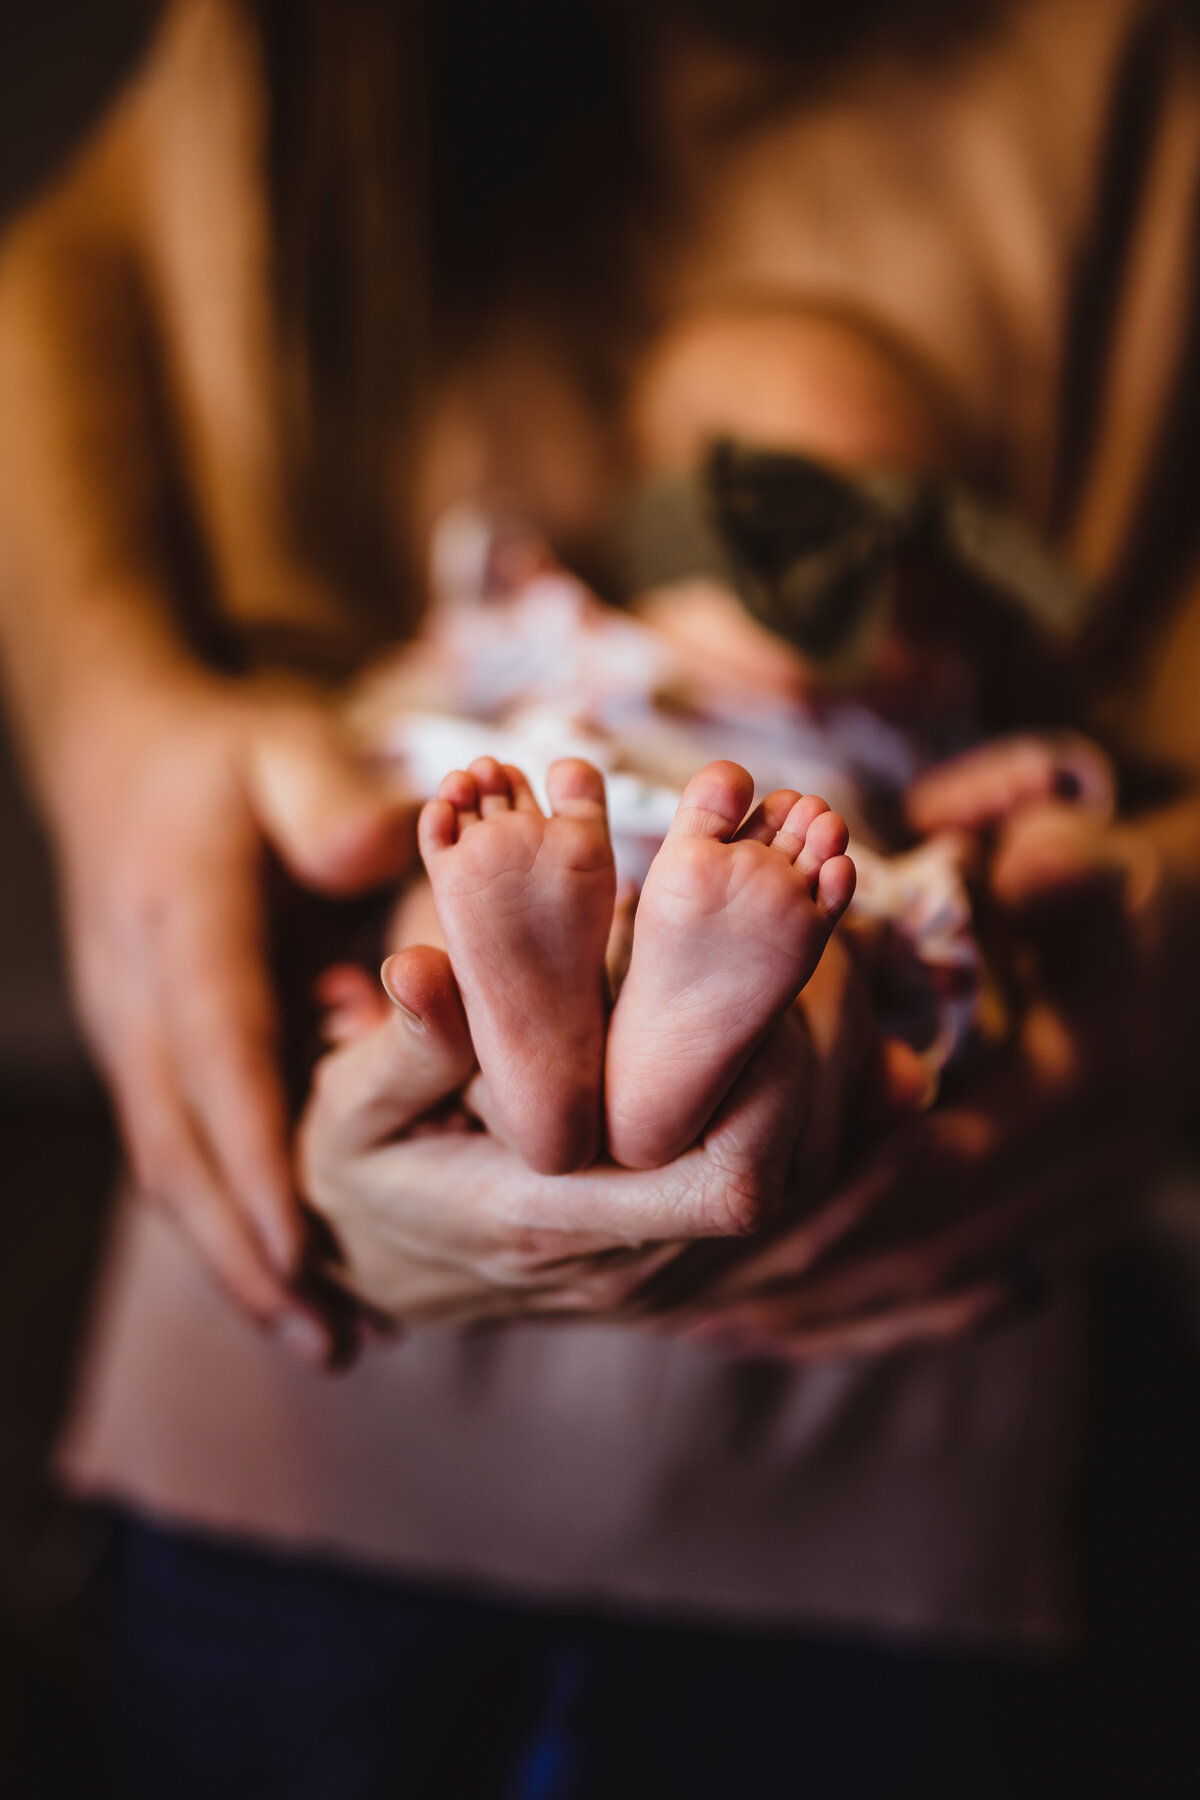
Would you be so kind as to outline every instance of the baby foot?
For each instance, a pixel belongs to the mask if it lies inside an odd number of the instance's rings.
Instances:
[[[742,823],[754,790],[750,775],[735,763],[711,763],[688,784],[667,838],[649,871],[637,912],[629,971],[611,1022],[607,1063],[607,1113],[610,1150],[617,1161],[629,1167],[662,1166],[691,1145],[763,1035],[805,986],[854,890],[854,867],[846,854],[847,826],[819,799],[784,790],[771,795]]]
[[[589,1164],[598,1152],[607,1001],[604,958],[615,900],[615,872],[608,832],[603,779],[588,763],[573,758],[555,763],[546,778],[552,816],[543,815],[521,771],[486,757],[448,776],[419,818],[419,844],[496,1123],[533,1169],[562,1174]]]

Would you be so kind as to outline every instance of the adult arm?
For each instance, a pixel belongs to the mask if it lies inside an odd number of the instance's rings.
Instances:
[[[320,1354],[323,1328],[289,1289],[303,1237],[289,1170],[275,1043],[275,1008],[265,967],[261,857],[269,843],[304,882],[336,893],[391,875],[407,852],[399,811],[360,772],[324,708],[288,685],[223,680],[198,662],[182,638],[164,532],[171,448],[162,429],[164,347],[172,325],[157,276],[150,174],[163,147],[154,137],[165,107],[155,68],[127,94],[71,169],[14,227],[0,252],[0,651],[22,751],[59,860],[76,993],[87,1038],[113,1090],[138,1181],[175,1214],[228,1290],[260,1320],[283,1323]],[[312,608],[300,583],[295,601],[300,623],[312,625]],[[242,502],[253,515],[258,494],[249,481]]]
[[[1047,1286],[1125,1221],[1160,1167],[1195,1064],[1195,1004],[1200,986],[1200,800],[1194,793],[1138,819],[1098,825],[1068,806],[1046,805],[1014,820],[998,841],[990,872],[991,903],[1021,943],[1024,982],[1013,1040],[995,1062],[956,1082],[935,1110],[885,1135],[814,1214],[722,1276],[692,1315],[702,1336],[747,1350],[801,1357],[878,1352],[957,1336],[997,1316],[1037,1303]]]

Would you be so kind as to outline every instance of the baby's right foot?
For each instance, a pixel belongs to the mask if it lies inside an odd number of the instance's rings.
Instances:
[[[630,1167],[662,1166],[694,1141],[757,1044],[812,976],[834,925],[849,903],[855,882],[844,822],[820,800],[785,791],[770,795],[742,825],[754,789],[751,777],[735,763],[713,763],[689,782],[668,836],[650,869],[636,914],[630,967],[611,1022],[607,1067],[607,1111],[610,1149],[616,1161]]]
[[[587,763],[573,758],[555,763],[546,778],[552,816],[544,816],[520,770],[483,758],[449,776],[421,814],[418,839],[497,1125],[533,1169],[562,1174],[589,1164],[598,1152],[607,1001],[605,953],[615,900],[615,870],[608,832],[603,777]]]

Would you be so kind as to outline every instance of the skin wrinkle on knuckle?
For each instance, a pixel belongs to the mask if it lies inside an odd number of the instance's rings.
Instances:
[[[716,1235],[740,1238],[752,1236],[762,1225],[768,1216],[776,1185],[759,1170],[742,1166],[714,1170],[707,1183],[708,1223],[716,1228]]]

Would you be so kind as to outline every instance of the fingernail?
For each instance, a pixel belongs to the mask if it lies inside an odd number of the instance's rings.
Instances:
[[[1081,797],[1083,789],[1081,778],[1073,769],[1061,767],[1055,771],[1053,786],[1056,797],[1063,800],[1075,800]]]
[[[312,1364],[323,1366],[329,1356],[330,1344],[328,1333],[318,1322],[306,1314],[293,1314],[284,1316],[277,1329],[280,1341],[291,1351]]]
[[[424,1020],[398,997],[389,978],[387,962],[381,970],[381,981],[390,1002],[415,1031],[423,1033],[426,1029]]]

